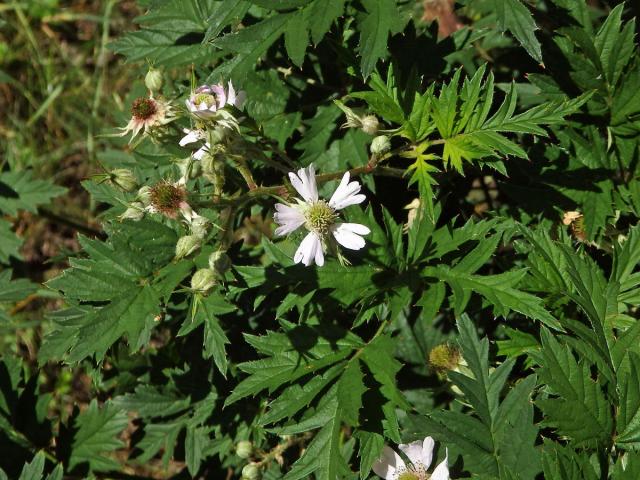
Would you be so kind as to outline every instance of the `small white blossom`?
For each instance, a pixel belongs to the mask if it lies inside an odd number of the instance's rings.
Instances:
[[[201,141],[205,139],[206,135],[205,131],[197,129],[183,129],[185,136],[180,140],[179,145],[182,146]],[[209,142],[205,142],[203,146],[201,147],[192,155],[195,160],[201,160],[205,154],[209,151],[210,147]]]
[[[215,114],[229,104],[241,109],[246,96],[244,91],[236,92],[230,81],[226,90],[222,84],[208,85],[202,85],[195,90],[186,101],[187,109],[194,115],[205,120],[210,119],[217,115]]]
[[[166,125],[175,119],[172,108],[169,103],[155,98],[150,97],[148,98],[139,98],[134,101],[131,108],[131,119],[125,127],[120,129],[122,132],[121,137],[131,133],[131,142],[142,130],[144,134],[150,134],[153,129],[159,127]]]
[[[290,182],[304,200],[296,199],[296,204],[275,204],[274,221],[279,225],[275,231],[275,235],[288,235],[302,226],[309,232],[302,241],[294,256],[295,263],[303,263],[306,267],[315,262],[319,266],[324,265],[324,252],[327,242],[335,240],[339,244],[348,249],[358,250],[364,247],[366,241],[361,237],[370,233],[370,229],[364,225],[353,223],[338,223],[338,211],[348,206],[361,203],[366,199],[365,195],[360,194],[361,185],[356,181],[350,182],[350,172],[345,173],[339,185],[328,202],[319,199],[313,164],[306,168],[301,169],[296,173],[289,173]]]
[[[406,456],[410,462],[408,465],[394,450],[387,446],[384,447],[381,457],[373,464],[372,469],[377,475],[386,480],[449,480],[448,459],[448,451],[446,452],[445,459],[439,464],[436,467],[430,475],[427,472],[433,457],[433,451],[435,443],[432,437],[428,436],[423,441],[418,440],[408,444],[400,444],[399,448]]]

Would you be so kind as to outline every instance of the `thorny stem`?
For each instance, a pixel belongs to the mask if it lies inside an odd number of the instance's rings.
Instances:
[[[306,434],[301,436],[295,437],[292,436],[287,438],[285,442],[277,445],[271,450],[262,454],[262,459],[254,464],[259,467],[264,466],[275,459],[282,456],[283,453],[290,448],[299,444],[303,443],[309,439],[312,435]]]

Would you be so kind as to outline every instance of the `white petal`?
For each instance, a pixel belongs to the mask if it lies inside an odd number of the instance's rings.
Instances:
[[[449,480],[449,472],[447,463],[448,461],[448,448],[446,451],[445,459],[436,467],[431,476],[431,480]]]
[[[294,262],[298,263],[302,262],[305,266],[310,266],[313,262],[317,255],[317,250],[322,248],[320,240],[316,233],[310,232],[302,241],[294,256]]]
[[[208,151],[209,147],[209,143],[206,143],[205,145],[198,150],[193,154],[193,158],[197,160],[201,160]]]
[[[316,250],[315,261],[316,265],[320,267],[324,265],[324,254],[321,244],[320,247]]]
[[[304,216],[299,209],[283,204],[275,204],[276,212],[273,217],[275,222],[279,224],[279,227],[275,229],[275,234],[280,236],[289,234],[304,224],[305,220]]]
[[[238,109],[242,109],[243,106],[246,100],[246,92],[242,91],[237,92],[236,95],[236,100],[235,105]]]
[[[386,480],[393,480],[396,470],[405,468],[405,463],[399,455],[389,447],[385,445],[380,458],[372,465],[372,470],[379,476]]]
[[[433,451],[435,443],[432,437],[428,436],[423,440],[422,449],[422,462],[425,468],[429,468],[432,461]]]
[[[370,229],[364,225],[351,223],[341,223],[334,225],[331,229],[332,233],[337,242],[347,249],[358,250],[365,246],[365,240],[359,235],[365,235],[370,233]]]
[[[429,467],[431,460],[430,449],[429,454],[428,463],[425,463],[423,448],[423,441],[418,440],[407,444],[401,444],[398,446],[401,451],[404,452],[411,462],[412,464],[417,465],[423,464],[425,468]]]
[[[292,172],[289,175],[291,183],[304,200],[310,203],[316,202],[318,200],[318,196],[315,175],[315,170],[312,164],[305,168],[298,170],[297,174]]]
[[[348,206],[362,203],[366,198],[366,196],[358,193],[362,187],[358,181],[349,182],[350,178],[349,172],[345,172],[341,181],[331,198],[329,202],[329,205],[336,209],[342,209]]]
[[[197,130],[192,130],[184,129],[183,132],[187,134],[180,140],[179,145],[182,146],[186,145],[190,143],[194,143],[200,139],[200,132]]]
[[[236,93],[231,81],[229,81],[228,86],[228,93],[226,101],[227,104],[230,104],[235,106],[236,102]]]

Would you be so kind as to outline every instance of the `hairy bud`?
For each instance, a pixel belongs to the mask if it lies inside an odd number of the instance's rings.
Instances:
[[[203,293],[207,293],[217,284],[217,280],[214,271],[208,268],[202,268],[204,269],[197,270],[192,277],[191,282],[191,288],[195,291]]]
[[[216,251],[210,255],[208,260],[210,269],[220,276],[224,275],[224,273],[228,271],[231,266],[231,260],[227,253],[223,251]]]
[[[243,440],[245,441],[239,441],[236,446],[236,455],[242,459],[246,459],[250,458],[253,452],[253,445],[251,441]]]
[[[135,221],[139,221],[144,217],[145,213],[145,205],[140,202],[133,202],[125,211],[122,215],[118,216],[120,220],[126,220],[126,219]]]
[[[157,93],[162,89],[163,83],[163,77],[161,72],[157,69],[150,67],[145,77],[145,86],[153,93]]]
[[[190,224],[192,234],[202,240],[207,234],[212,223],[205,217],[195,214],[192,217]]]
[[[176,244],[175,257],[178,260],[188,256],[198,250],[201,246],[201,239],[195,235],[187,235],[179,238]]]
[[[260,469],[257,465],[253,463],[248,463],[242,470],[242,480],[259,480],[261,477],[261,473]]]
[[[429,354],[429,364],[432,369],[438,373],[445,373],[448,371],[455,370],[460,366],[461,356],[460,351],[454,346],[445,343],[437,346],[432,349]]]
[[[140,202],[145,206],[147,206],[151,204],[151,189],[150,187],[145,185],[138,190],[136,199]]]
[[[112,182],[123,190],[129,192],[134,190],[138,185],[137,179],[131,170],[122,168],[113,170],[110,174],[110,178]]]
[[[379,121],[375,115],[365,115],[361,120],[362,125],[361,127],[364,132],[370,135],[374,135],[378,132],[379,126]]]
[[[375,137],[372,142],[370,148],[371,153],[375,155],[380,155],[385,153],[389,151],[391,147],[390,141],[388,137],[384,135],[380,135]]]

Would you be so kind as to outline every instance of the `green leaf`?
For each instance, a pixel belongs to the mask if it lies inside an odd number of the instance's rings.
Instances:
[[[546,415],[544,423],[557,429],[559,433],[572,439],[576,446],[589,445],[605,445],[611,437],[613,426],[610,406],[603,392],[600,382],[591,378],[590,366],[584,359],[577,363],[569,347],[560,344],[547,330],[542,329],[542,349],[537,356],[541,365],[539,376],[547,385],[547,393],[555,397],[539,398],[536,402]]]
[[[619,412],[617,418],[617,426],[618,434],[616,437],[616,444],[626,449],[636,448],[640,447],[640,355],[630,351],[629,356],[631,368],[629,374],[623,378],[621,388]]]
[[[10,256],[20,260],[19,250],[23,243],[21,239],[13,232],[11,223],[0,218],[0,262],[8,264]]]
[[[50,203],[51,199],[64,193],[66,189],[57,186],[47,180],[34,179],[30,171],[24,170],[19,172],[14,172],[8,171],[0,173],[0,211],[13,216],[17,215],[19,210],[25,210],[36,214],[38,205],[44,205]]]
[[[75,466],[86,463],[92,471],[102,471],[119,470],[120,464],[115,460],[105,455],[125,446],[123,442],[117,438],[128,424],[127,415],[112,403],[106,403],[102,408],[98,407],[97,401],[93,400],[87,409],[76,418],[74,425],[77,430],[74,434],[69,462],[69,468],[73,469]]]
[[[195,305],[194,322],[200,323],[204,323],[205,327],[204,344],[204,354],[205,358],[213,358],[216,365],[222,374],[226,376],[228,361],[225,345],[231,343],[230,342],[220,325],[217,315],[219,315],[235,311],[236,307],[225,300],[220,294],[215,293],[199,300]]]
[[[337,395],[343,421],[353,427],[359,426],[359,412],[362,405],[362,396],[367,390],[363,381],[363,374],[358,360],[352,360],[344,370],[337,384]]]
[[[45,457],[43,452],[38,452],[40,453],[36,454],[31,462],[24,465],[19,480],[40,480],[43,478],[43,474],[45,463]]]
[[[284,33],[285,46],[289,57],[296,66],[301,67],[303,63],[307,47],[309,43],[309,24],[308,9],[298,11],[292,19],[288,22],[287,27]]]
[[[186,460],[188,470],[192,477],[196,476],[200,468],[201,463],[205,456],[204,453],[206,446],[211,440],[208,434],[208,428],[202,427],[196,428],[188,428],[186,432],[185,445],[185,462]]]
[[[361,71],[364,78],[367,78],[374,70],[378,60],[386,55],[387,51],[387,40],[390,33],[395,33],[401,28],[400,17],[396,4],[396,0],[363,0],[362,3],[366,10],[366,14],[363,14],[359,24],[360,33],[359,46],[359,51],[361,58]]]
[[[163,389],[159,389],[151,385],[138,385],[133,393],[129,393],[125,395],[116,397],[113,404],[124,410],[131,412],[135,412],[143,418],[148,419],[156,417],[166,417],[171,416],[188,408],[190,404],[190,398],[184,398],[167,388]]]
[[[0,271],[0,303],[5,302],[17,302],[36,292],[38,288],[36,284],[34,284],[28,280],[23,278],[11,280],[12,272],[11,270]]]
[[[532,15],[527,8],[520,0],[497,0],[493,3],[498,19],[498,27],[503,31],[509,30],[526,50],[530,56],[539,62],[542,62],[541,45],[535,36],[535,32],[538,28],[534,20]]]

